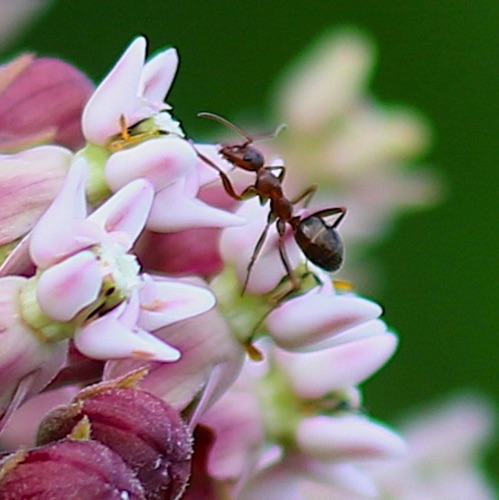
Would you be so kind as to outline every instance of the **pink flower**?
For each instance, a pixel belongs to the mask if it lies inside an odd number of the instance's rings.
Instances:
[[[208,290],[169,280],[156,280],[140,273],[140,268],[134,256],[128,253],[142,229],[153,199],[153,189],[148,181],[140,180],[132,182],[119,191],[96,211],[87,217],[85,199],[85,172],[83,163],[74,162],[62,190],[32,231],[29,241],[30,258],[39,270],[26,287],[22,302],[24,319],[45,339],[50,342],[73,336],[76,345],[83,354],[96,359],[111,359],[129,357],[167,361],[178,359],[181,353],[148,332],[206,311],[214,305],[214,297]]]
[[[170,108],[163,101],[173,81],[178,63],[178,57],[175,49],[168,49],[160,52],[146,63],[145,60],[147,43],[145,37],[138,37],[133,41],[107,76],[97,88],[84,109],[82,120],[83,131],[86,139],[91,143],[103,146],[107,144],[110,138],[120,133],[120,121],[123,116],[127,126],[134,125],[141,121]]]
[[[200,227],[223,227],[243,224],[244,220],[232,214],[202,202],[197,196],[200,187],[216,177],[215,169],[207,176],[207,168],[199,158],[193,145],[185,139],[179,124],[166,111],[171,108],[163,101],[173,81],[177,65],[177,55],[175,49],[166,49],[145,63],[146,41],[144,37],[135,39],[93,94],[83,112],[82,125],[88,145],[77,155],[88,163],[92,172],[90,197],[93,202],[99,202],[106,194],[106,190],[116,191],[134,179],[147,179],[154,186],[154,201],[146,223],[149,230],[160,232],[168,232]]]

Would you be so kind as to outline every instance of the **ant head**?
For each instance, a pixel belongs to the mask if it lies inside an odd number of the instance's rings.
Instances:
[[[248,171],[256,172],[264,166],[264,158],[261,152],[256,148],[250,145],[247,143],[239,144],[235,143],[223,145],[220,151],[220,153],[223,157],[225,159],[236,166]]]
[[[243,137],[245,141],[241,143],[230,143],[222,146],[220,153],[227,161],[238,167],[248,171],[256,172],[264,166],[265,160],[262,153],[256,148],[250,145],[256,141],[254,137],[231,122],[220,116],[209,112],[198,113],[199,117],[207,118],[217,122],[229,128]],[[283,129],[283,124],[272,133],[259,136],[257,140],[273,138]]]

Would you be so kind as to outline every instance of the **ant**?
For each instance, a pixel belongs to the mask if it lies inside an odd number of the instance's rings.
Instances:
[[[290,224],[296,242],[308,260],[327,271],[337,271],[342,264],[344,251],[341,238],[336,228],[346,214],[346,207],[336,207],[320,210],[302,218],[293,214],[294,205],[303,200],[306,207],[318,187],[312,185],[294,199],[289,199],[284,195],[282,184],[286,170],[285,166],[266,166],[263,154],[253,145],[255,138],[221,116],[212,113],[204,112],[198,114],[199,117],[208,118],[224,125],[244,137],[244,142],[223,144],[218,153],[234,166],[256,174],[255,182],[244,189],[241,193],[237,193],[229,177],[212,161],[201,153],[196,152],[204,162],[217,170],[225,190],[230,197],[239,201],[258,196],[261,206],[270,201],[267,223],[257,242],[248,266],[242,293],[246,290],[252,268],[265,242],[270,226],[275,223],[279,238],[278,247],[281,260],[292,284],[292,290],[296,290],[299,286],[285,250],[284,239],[286,224]],[[327,224],[323,218],[339,214],[333,224]],[[280,126],[270,137],[275,137],[281,128]]]

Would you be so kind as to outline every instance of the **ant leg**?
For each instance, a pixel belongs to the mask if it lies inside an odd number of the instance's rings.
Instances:
[[[335,208],[324,209],[309,215],[309,217],[315,217],[322,218],[330,216],[337,214],[340,214],[331,227],[336,228],[345,216],[347,211],[346,207],[333,207]]]
[[[318,188],[318,186],[314,184],[309,187],[303,192],[299,195],[291,200],[291,202],[293,205],[299,202],[304,199],[305,199],[303,206],[306,208],[312,199]]]
[[[241,296],[244,295],[246,289],[248,284],[251,271],[254,264],[262,248],[267,236],[270,227],[274,220],[272,213],[269,213],[268,219],[265,227],[258,240],[249,263],[247,267],[247,271],[245,280],[241,294]]]
[[[278,246],[280,257],[283,264],[285,268],[286,272],[290,279],[292,284],[292,291],[298,289],[299,285],[288,258],[287,253],[285,247],[285,242],[284,238],[286,226],[284,220],[278,218],[277,223],[277,230],[279,235]]]
[[[205,163],[216,170],[219,175],[226,193],[232,198],[236,200],[241,201],[253,195],[253,191],[249,196],[249,187],[243,193],[239,194],[236,192],[234,187],[230,179],[225,172],[209,158],[202,153],[197,150],[192,141],[189,141],[192,147],[196,153],[199,158]]]

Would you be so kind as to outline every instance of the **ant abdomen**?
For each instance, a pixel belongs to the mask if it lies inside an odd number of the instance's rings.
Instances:
[[[344,249],[342,240],[337,230],[331,225],[329,225],[320,217],[312,215],[301,220],[296,227],[295,234],[295,240],[307,258],[313,263],[327,271],[335,271],[339,269],[343,261]]]

